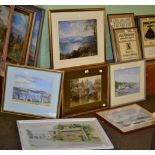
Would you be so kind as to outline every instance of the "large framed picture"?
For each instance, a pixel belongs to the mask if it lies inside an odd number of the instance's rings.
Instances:
[[[6,72],[4,89],[4,93],[3,96],[4,96],[2,108],[2,112],[26,115],[38,117],[57,118],[59,117],[59,112],[61,100],[61,94],[62,86],[63,72],[58,71],[54,71],[46,69],[43,70],[38,68],[15,65],[7,65]]]
[[[69,117],[86,113],[100,109],[105,109],[109,107],[109,101],[108,86],[109,88],[108,82],[109,76],[108,78],[109,66],[107,65],[95,65],[97,66],[74,69],[66,70],[64,73],[64,85],[63,89],[62,110],[62,117]]]
[[[105,9],[101,9],[97,8],[99,9],[81,9],[59,10],[50,10],[49,13],[49,24],[50,38],[51,58],[51,62],[52,68],[57,69],[67,68],[80,66],[85,65],[96,64],[101,63],[105,63],[106,55],[105,57],[106,51],[105,53],[106,48],[105,39]]]
[[[142,60],[138,61],[134,61],[125,63],[111,64],[110,67],[110,106],[113,107],[138,101],[146,99],[145,98],[146,93],[145,91],[145,87],[146,77],[145,72],[146,68],[145,64],[145,60]]]
[[[30,43],[32,38],[32,34],[34,26],[35,13],[33,12],[28,11],[24,9],[19,6],[16,6],[14,10],[13,19],[11,27],[11,32],[8,46],[7,61],[12,63],[19,64],[27,64],[29,53]]]
[[[113,55],[116,62],[117,62],[117,51],[115,41],[114,33],[114,29],[124,28],[128,28],[135,27],[134,14],[135,13],[125,13],[121,14],[109,14],[107,15],[108,19],[109,28],[111,40],[112,49],[113,51]]]
[[[14,8],[14,6],[5,6],[1,5],[0,8],[0,60],[1,60],[5,61],[6,59],[7,52],[8,48],[6,47],[8,47],[10,32],[12,20]]]
[[[26,5],[22,6],[20,6],[21,8],[31,11],[35,12],[35,19],[33,32],[32,36],[32,40],[30,46],[29,52],[29,56],[28,60],[27,65],[32,66],[37,66],[38,58],[40,49],[40,45],[41,41],[42,31],[44,19],[45,13],[45,9],[42,8],[37,6],[29,5],[24,6]]]
[[[139,42],[139,40],[137,28],[122,28],[120,29],[115,29],[114,32],[116,47],[117,51],[116,49],[117,55],[117,61],[119,62],[123,62],[133,60],[137,60],[142,58],[141,53]]]
[[[143,57],[148,60],[151,60],[155,59],[155,15],[148,15],[146,16],[139,16],[139,23],[140,27],[141,39],[143,54]]]
[[[114,127],[119,131],[122,133],[126,134],[135,131],[145,128],[147,128],[151,126],[155,126],[155,121],[152,117],[152,113],[148,111],[140,106],[136,104],[132,104],[132,105],[125,106],[117,108],[115,108],[103,111],[100,111],[96,113],[99,118],[105,120],[103,121],[107,122]]]
[[[73,149],[71,150],[78,149],[82,150],[87,149],[113,149],[114,147],[103,129],[96,118],[80,118],[76,119],[64,119],[42,120],[23,120],[17,121],[17,124],[21,142],[22,148],[22,149],[27,150],[45,150],[53,149],[57,150],[64,149],[62,150]]]

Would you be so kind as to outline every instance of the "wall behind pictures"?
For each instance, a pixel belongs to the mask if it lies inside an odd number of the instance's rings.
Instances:
[[[155,14],[155,5],[148,6],[130,5],[131,6],[123,5],[119,6],[109,5],[103,6],[105,5],[93,5],[89,6],[85,5],[81,6],[82,5],[69,5],[71,6],[63,5],[57,5],[59,6],[53,5],[46,5],[42,6],[39,6],[46,10],[45,18],[43,28],[41,44],[41,47],[40,52],[41,50],[39,62],[38,66],[43,67],[47,67],[47,69],[50,65],[50,58],[49,41],[49,37],[48,20],[48,10],[53,9],[66,9],[83,8],[105,8],[106,10],[106,14],[126,13],[133,13],[136,15],[154,14]],[[106,53],[107,60],[109,60],[113,59],[112,55],[112,51],[110,39],[109,30],[107,20],[106,21]]]

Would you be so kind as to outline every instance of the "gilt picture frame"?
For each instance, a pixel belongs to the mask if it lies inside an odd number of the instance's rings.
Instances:
[[[139,60],[137,61],[132,61],[124,63],[111,64],[110,67],[110,107],[115,107],[131,103],[140,101],[145,100],[146,96],[146,78],[145,74],[146,74],[145,70],[146,70],[145,60]]]
[[[142,47],[143,55],[144,58],[149,61],[150,60],[154,60],[155,58],[155,51],[154,53],[155,49],[155,15],[141,15],[143,16],[138,16],[140,33],[141,39],[141,43]]]
[[[134,13],[123,13],[119,14],[108,14],[107,16],[108,20],[109,30],[111,40],[111,44],[113,53],[113,55],[115,62],[119,61],[117,59],[118,56],[117,55],[116,45],[115,42],[114,29],[122,28],[126,28],[135,27]]]
[[[74,150],[95,149],[113,149],[114,147],[105,132],[96,118],[73,118],[71,119],[62,119],[34,120],[21,120],[17,121],[17,123],[21,144],[23,150],[63,150]]]
[[[108,83],[108,79],[109,65],[102,65],[98,66],[99,65],[95,66],[87,67],[80,69],[81,68],[75,69],[67,69],[64,73],[63,98],[62,96],[62,117],[65,118],[74,116],[79,115],[90,112],[93,112],[100,109],[105,109],[109,107],[109,95],[108,90],[109,86]]]
[[[7,113],[37,117],[56,118],[60,117],[59,116],[59,112],[61,100],[62,80],[63,80],[63,72],[58,71],[54,71],[47,69],[42,69],[34,67],[23,66],[15,65],[7,65],[6,71],[5,82],[3,86],[4,90],[3,95],[4,96],[1,111]]]
[[[109,124],[117,130],[123,134],[128,134],[132,132],[135,132],[141,130],[145,128],[147,128],[155,126],[155,121],[152,116],[152,113],[146,109],[145,109],[141,106],[137,104],[130,104],[132,105],[128,105],[115,108],[110,109],[103,111],[96,112],[96,116],[100,119]]]
[[[138,60],[142,59],[142,55],[139,43],[139,40],[137,28],[123,28],[119,29],[114,29],[115,43],[116,43],[117,61],[120,62],[124,62],[134,60]]]
[[[14,64],[20,64],[22,65],[27,64],[29,52],[33,29],[34,27],[35,13],[31,11],[26,10],[19,6],[16,6],[14,10],[13,19],[11,27],[10,37],[8,47],[7,58],[6,61]]]
[[[95,9],[79,9],[53,10],[49,10],[49,31],[51,58],[51,67],[55,69],[70,68],[79,66],[83,66],[93,64],[105,63],[106,59],[106,55],[105,32],[105,9],[99,8]]]

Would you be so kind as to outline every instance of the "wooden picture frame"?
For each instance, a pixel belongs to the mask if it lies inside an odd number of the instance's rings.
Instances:
[[[113,53],[113,56],[116,62],[118,61],[117,58],[118,57],[117,54],[116,46],[115,42],[114,33],[114,29],[122,28],[126,28],[135,27],[134,14],[135,13],[122,13],[120,14],[109,14],[107,15],[109,28],[110,36],[111,40],[111,44]]]
[[[23,9],[27,9],[27,10],[35,12],[36,15],[35,16],[34,29],[33,30],[32,39],[29,52],[29,56],[27,64],[29,66],[37,66],[38,61],[38,57],[40,52],[41,39],[42,33],[43,24],[45,15],[45,9],[42,8],[37,6],[31,5],[25,5],[27,6],[23,5],[25,6],[19,6],[23,8]]]
[[[154,60],[155,58],[155,15],[144,15],[142,16],[138,16],[139,24],[140,34],[141,38],[141,42],[143,54],[143,58],[145,58],[147,60]]]
[[[81,68],[66,70],[64,73],[63,98],[62,96],[62,116],[63,118],[75,116],[94,111],[100,109],[105,109],[109,107],[109,96],[108,89],[109,85],[108,84],[108,78],[109,66],[107,65],[96,65],[98,66],[93,66],[89,67]]]
[[[53,10],[49,10],[49,28],[50,40],[51,62],[51,67],[55,69],[60,69],[69,68],[88,65],[93,64],[98,64],[102,63],[102,64],[106,62],[106,45],[105,40],[106,42],[105,35],[105,9],[99,8],[94,8],[92,9],[79,9]]]
[[[59,117],[59,112],[61,100],[62,81],[63,79],[63,72],[50,70],[46,69],[42,69],[34,67],[15,65],[11,64],[13,65],[7,65],[5,78],[3,97],[4,95],[1,111],[7,113],[30,116],[38,117],[57,118]]]
[[[139,43],[139,38],[137,28],[124,28],[120,29],[114,29],[115,43],[116,44],[117,60],[119,62],[123,62],[128,61],[141,59],[142,57],[141,51]]]
[[[74,118],[72,119],[62,119],[34,120],[18,120],[17,123],[21,144],[23,150],[72,150],[99,149],[113,149],[114,147],[107,135],[96,118]]]
[[[152,116],[152,113],[140,106],[141,105],[136,104],[132,104],[130,105],[124,106],[110,109],[108,110],[96,112],[96,116],[100,119],[109,124],[117,130],[123,134],[129,134],[129,133],[141,130],[145,128],[149,128],[150,127],[155,126],[155,121]]]
[[[124,63],[111,64],[110,67],[110,105],[111,107],[115,107],[131,103],[139,101],[145,100],[146,96],[146,74],[145,70],[146,70],[145,60],[141,60],[137,61],[132,61]]]
[[[11,29],[10,38],[8,46],[7,61],[7,62],[17,64],[27,64],[29,54],[30,44],[31,42],[33,29],[34,27],[35,13],[31,11],[26,10],[19,6],[16,6],[14,10],[13,19]]]

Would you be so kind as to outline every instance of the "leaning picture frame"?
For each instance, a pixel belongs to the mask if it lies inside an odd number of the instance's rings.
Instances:
[[[29,11],[19,6],[15,6],[14,10],[13,19],[11,27],[10,37],[8,47],[7,57],[6,61],[11,63],[25,65],[23,64],[27,64],[29,53],[30,45],[32,37],[33,27],[34,29],[35,12]]]
[[[109,66],[110,65],[107,64],[103,65],[98,65],[86,67],[84,68],[68,69],[64,71],[64,80],[63,91],[62,96],[63,94],[62,101],[62,118],[65,118],[80,115],[86,113],[93,112],[100,109],[105,109],[109,107],[109,95],[108,91],[109,87],[108,81],[109,79],[108,74],[109,76]]]
[[[144,128],[148,128],[154,126],[155,126],[155,121],[152,116],[152,113],[149,111],[145,109],[141,106],[137,104],[130,104],[132,105],[128,105],[111,109],[110,109],[103,111],[99,111],[95,113],[98,118],[109,124],[117,130],[123,134],[126,134],[144,129]]]
[[[57,118],[59,117],[59,112],[61,100],[61,92],[63,76],[63,72],[58,71],[54,71],[47,69],[42,69],[34,67],[23,66],[17,65],[13,65],[9,64],[6,68],[5,82],[3,86],[4,90],[3,95],[3,103],[1,109],[2,112],[15,114],[22,115],[38,117]]]
[[[114,29],[122,28],[126,28],[135,27],[134,13],[123,13],[119,14],[109,14],[107,15],[109,28],[110,36],[111,40],[111,44],[113,53],[114,60],[117,62],[118,61],[117,58],[118,57],[117,54],[116,46],[115,41],[114,33]]]
[[[110,107],[114,107],[123,105],[139,101],[145,100],[146,96],[146,78],[145,71],[146,69],[145,60],[140,60],[138,61],[132,61],[124,63],[111,64],[110,67]]]
[[[138,16],[139,24],[140,34],[141,38],[141,42],[143,54],[143,57],[147,60],[154,60],[155,58],[155,15],[145,15],[141,16]]]
[[[115,43],[116,43],[117,61],[120,62],[124,62],[134,60],[138,60],[142,59],[142,55],[139,43],[139,38],[137,28],[123,28],[119,29],[114,29]]]
[[[55,69],[61,69],[75,67],[88,65],[93,64],[105,63],[106,59],[106,47],[105,40],[106,42],[105,35],[105,9],[99,8],[95,8],[91,9],[79,9],[53,10],[49,10],[49,31],[51,58],[51,67]]]
[[[20,138],[21,144],[23,150],[55,150],[74,150],[95,149],[113,149],[114,147],[107,135],[96,118],[73,118],[71,119],[56,119],[50,120],[52,119],[44,120],[18,120],[17,123]]]
[[[42,32],[43,25],[45,13],[45,9],[42,8],[37,6],[31,5],[21,5],[20,7],[27,10],[35,12],[35,18],[34,27],[33,31],[31,45],[30,43],[29,55],[27,63],[28,66],[37,66],[39,53],[40,53],[40,47]]]

